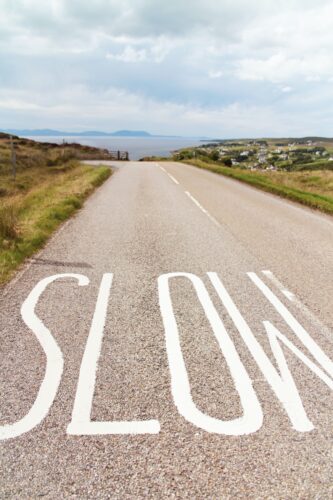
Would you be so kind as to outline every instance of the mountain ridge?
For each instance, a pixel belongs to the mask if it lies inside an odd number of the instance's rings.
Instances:
[[[178,136],[157,135],[141,130],[120,130],[112,132],[98,131],[94,130],[79,132],[68,132],[52,129],[44,128],[46,129],[0,129],[0,131],[5,133],[19,136],[40,137],[100,137],[169,137],[180,137]]]

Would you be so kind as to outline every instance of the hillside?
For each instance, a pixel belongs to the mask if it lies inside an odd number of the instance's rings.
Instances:
[[[19,171],[26,168],[35,167],[47,167],[59,165],[75,159],[81,160],[98,159],[108,159],[109,154],[107,150],[85,145],[74,143],[70,143],[58,144],[46,142],[39,142],[29,139],[13,136],[13,144],[16,156],[17,170]],[[9,134],[0,132],[0,174],[5,173],[10,171],[12,167],[11,156],[11,143]]]
[[[0,133],[0,285],[9,279],[16,268],[44,244],[55,229],[81,206],[85,198],[100,184],[110,176],[111,170],[105,167],[95,168],[80,164],[79,159],[107,158],[107,151],[76,144],[69,144],[61,145],[46,143],[39,143],[31,140],[14,137],[13,144],[16,156],[16,176],[14,173],[11,158],[11,144],[10,137],[6,134]]]

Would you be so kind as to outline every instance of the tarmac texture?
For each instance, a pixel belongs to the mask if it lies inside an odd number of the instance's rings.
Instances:
[[[0,498],[87,498],[138,499],[142,498],[297,499],[332,499],[333,493],[333,219],[209,172],[176,163],[129,162],[121,164],[113,163],[114,175],[88,199],[83,209],[59,231],[2,292],[0,299]]]

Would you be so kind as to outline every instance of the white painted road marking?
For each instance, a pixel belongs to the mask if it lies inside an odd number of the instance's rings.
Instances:
[[[178,411],[188,421],[210,433],[239,436],[255,432],[261,427],[263,420],[262,409],[250,378],[202,280],[193,274],[182,272],[161,275],[158,280],[159,306],[165,330],[165,337],[171,380],[171,392]],[[181,348],[177,323],[174,313],[169,284],[171,279],[184,278],[191,282],[226,361],[239,396],[243,413],[241,417],[226,421],[211,417],[200,411],[192,400],[190,384]],[[269,321],[264,320],[263,324],[279,370],[277,370],[254,335],[216,273],[210,272],[207,274],[221,301],[258,366],[288,415],[294,429],[300,432],[311,431],[314,427],[306,413],[299,393],[280,344],[288,348],[297,358],[333,391],[333,363],[291,313],[260,278],[253,272],[246,274],[281,316],[300,341],[306,347],[318,364],[311,360]],[[68,434],[77,435],[122,434],[157,434],[160,430],[159,420],[104,422],[90,421],[91,410],[112,282],[113,274],[103,274],[93,318],[82,361],[72,415],[72,420],[67,429]],[[54,401],[61,379],[64,361],[61,351],[52,335],[35,313],[35,309],[42,294],[51,282],[61,278],[76,278],[80,286],[89,285],[89,279],[84,275],[68,273],[56,275],[43,279],[36,285],[22,305],[21,312],[23,320],[36,336],[46,355],[45,375],[34,403],[27,415],[17,422],[0,426],[0,440],[14,438],[36,427],[47,415]],[[270,271],[264,271],[265,275],[270,278]]]
[[[262,281],[255,273],[251,272],[248,275],[254,284],[255,284],[286,322],[294,333],[313,356],[321,365],[330,376],[333,377],[333,363],[311,337],[308,333],[284,305]]]
[[[217,227],[221,227],[220,223],[198,202],[198,200],[192,196],[190,192],[186,191],[185,192],[185,193],[192,201],[205,215],[209,217],[209,218]],[[173,177],[170,173],[167,172],[165,168],[160,165],[159,164],[160,169],[165,173],[166,173],[171,180],[176,184],[179,185],[179,181]]]
[[[191,194],[190,192],[186,191],[185,192],[185,193],[192,201],[205,215],[209,217],[216,226],[220,227],[220,223],[201,205]]]
[[[331,389],[333,390],[333,380],[322,370],[312,361],[306,356],[291,342],[273,325],[268,321],[264,321],[263,323],[267,332],[273,351],[276,350],[272,344],[278,345],[275,339],[279,338],[285,345],[287,347],[315,374]],[[280,346],[279,349],[282,353]],[[282,355],[284,359],[284,355],[282,354]],[[281,353],[279,356],[281,357]]]
[[[159,164],[160,169],[165,173],[166,173],[171,180],[176,184],[179,185],[179,181],[168,172],[167,172],[165,168],[160,165]],[[158,165],[157,163],[156,165]]]
[[[292,425],[297,431],[302,432],[308,431],[313,429],[313,425],[308,418],[306,414],[299,394],[282,352],[279,346],[269,334],[269,338],[272,350],[279,367],[281,374],[277,371],[236,306],[232,299],[220,280],[216,273],[208,273],[208,275],[217,293],[246,345],[261,371],[287,413],[291,421]]]
[[[20,420],[12,424],[5,425],[0,427],[0,439],[2,440],[16,437],[31,430],[39,424],[47,415],[52,405],[60,383],[63,369],[63,355],[57,343],[49,331],[35,313],[35,309],[42,294],[51,282],[63,278],[73,278],[78,280],[79,286],[85,286],[89,284],[89,280],[86,276],[78,274],[58,274],[41,280],[33,289],[21,307],[21,314],[24,321],[28,327],[32,330],[41,346],[46,356],[46,365],[45,374],[35,401],[29,412]]]
[[[174,178],[171,174],[167,173],[169,174],[167,174],[172,181],[176,184],[179,185],[179,184],[178,180]]]
[[[276,277],[272,272],[268,270],[261,271],[288,299],[290,301],[299,309],[304,316],[306,316],[309,321],[317,327],[331,344],[333,341],[333,332],[328,327],[323,324],[321,320],[298,299],[293,292],[290,292]]]
[[[94,393],[98,362],[100,355],[108,305],[110,291],[112,283],[113,275],[109,273],[104,275],[101,284],[92,323],[85,350],[82,360],[72,416],[72,420],[67,429],[67,434],[80,435],[125,434],[154,434],[160,432],[160,425],[158,420],[136,421],[101,422],[91,421],[90,417]]]
[[[282,293],[286,296],[288,300],[293,301],[291,302],[295,301],[295,295],[284,287],[281,282],[279,282],[272,272],[268,270],[263,270],[262,273],[274,283],[281,292]]]
[[[179,412],[186,420],[208,432],[229,435],[241,435],[253,433],[261,427],[263,420],[262,409],[252,385],[251,380],[243,364],[240,359],[235,347],[224,326],[216,310],[202,281],[197,276],[187,273],[171,273],[160,276],[158,280],[160,308],[165,331],[165,336],[171,379],[172,394],[176,406]],[[243,416],[229,421],[225,421],[208,416],[199,410],[192,399],[190,385],[180,343],[178,327],[174,313],[170,293],[169,280],[181,277],[191,281],[206,315],[210,323],[219,346],[224,355],[239,395],[243,411]]]

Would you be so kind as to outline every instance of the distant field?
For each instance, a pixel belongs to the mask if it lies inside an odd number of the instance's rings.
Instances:
[[[10,278],[17,267],[43,245],[58,226],[78,209],[89,194],[110,176],[112,170],[103,167],[97,168],[82,165],[78,162],[70,151],[66,149],[41,146],[37,143],[24,143],[16,146],[18,155],[16,180],[11,176],[10,151],[10,145],[7,137],[0,137],[0,284],[4,283]]]
[[[333,214],[333,171],[322,171],[318,170],[314,171],[290,172],[276,171],[252,171],[235,168],[225,167],[219,165],[198,160],[193,159],[182,161],[185,163],[236,179],[249,184],[253,186],[303,204],[313,208],[318,209],[329,214]]]

